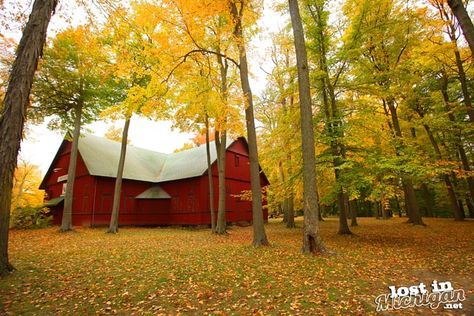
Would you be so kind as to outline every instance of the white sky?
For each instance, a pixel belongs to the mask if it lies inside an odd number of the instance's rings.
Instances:
[[[131,143],[136,146],[165,153],[169,153],[189,142],[193,135],[188,133],[182,133],[178,130],[171,130],[172,123],[164,121],[158,122],[134,116],[130,125],[129,136]],[[274,0],[264,0],[264,13],[259,23],[262,32],[252,40],[249,46],[248,54],[253,92],[256,96],[261,93],[265,86],[265,74],[260,67],[269,72],[271,65],[265,62],[265,54],[271,45],[270,33],[275,32],[283,27],[286,19],[282,17],[272,9]],[[50,131],[45,124],[37,126],[29,125],[27,134],[21,146],[20,158],[24,159],[39,166],[44,174],[47,170],[63,139],[63,135],[57,131]],[[122,120],[114,122],[96,122],[84,127],[90,132],[98,136],[103,136],[111,124],[120,127],[124,124]],[[51,20],[49,34],[54,33],[64,25],[64,20],[56,14]],[[13,37],[19,38],[20,34],[9,34]]]

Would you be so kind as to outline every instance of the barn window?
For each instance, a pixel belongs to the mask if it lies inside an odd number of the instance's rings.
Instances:
[[[240,158],[239,155],[236,154],[234,158],[235,166],[238,167],[240,162],[240,160],[239,162]]]

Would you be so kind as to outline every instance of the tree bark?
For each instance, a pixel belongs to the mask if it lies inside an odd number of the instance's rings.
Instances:
[[[421,189],[426,206],[426,211],[425,216],[428,217],[433,217],[433,203],[428,185],[426,183],[422,183],[421,188]]]
[[[339,215],[339,234],[352,234],[347,223],[347,215],[348,209],[343,188],[341,183],[340,176],[341,171],[337,168],[344,163],[344,145],[340,142],[343,137],[342,126],[342,122],[337,104],[334,88],[329,76],[329,71],[327,61],[326,36],[324,35],[323,12],[323,6],[315,4],[315,10],[310,10],[317,27],[318,32],[317,36],[319,51],[319,68],[324,75],[320,78],[323,101],[324,113],[326,121],[325,124],[328,135],[331,140],[330,145],[333,157],[333,164],[336,184]]]
[[[456,17],[463,32],[463,34],[470,48],[472,55],[474,55],[474,26],[472,21],[469,16],[465,7],[461,0],[448,0],[447,2],[453,13]]]
[[[345,197],[343,192],[339,192],[337,195],[337,201],[339,212],[339,227],[338,234],[343,235],[348,235],[352,234],[349,228],[347,221],[347,216],[346,209],[347,211]],[[336,170],[335,169],[336,173],[338,172],[337,168]]]
[[[208,178],[209,200],[210,211],[211,225],[211,230],[214,234],[216,231],[215,213],[214,204],[214,187],[213,180],[212,167],[210,151],[210,146],[209,123],[209,117],[207,113],[205,114],[206,136],[206,146],[207,168]]]
[[[33,79],[46,37],[46,33],[49,22],[57,4],[57,0],[35,0],[32,10],[25,28],[16,53],[16,58],[11,69],[7,90],[4,99],[0,117],[0,233],[0,275],[4,275],[13,270],[13,266],[9,263],[8,252],[8,244],[11,198],[14,172],[20,147],[32,83]]]
[[[402,184],[406,198],[406,210],[408,214],[409,218],[409,222],[415,225],[425,225],[420,214],[418,202],[417,203],[414,187],[412,181],[407,175],[402,176]],[[403,137],[400,125],[398,118],[397,110],[394,103],[393,99],[389,98],[387,101],[388,108],[390,112],[392,123],[397,141],[399,142],[397,150],[398,155],[399,150],[403,145]]]
[[[464,199],[466,200],[466,204],[468,209],[468,213],[470,218],[474,218],[474,206],[469,198]]]
[[[218,209],[216,231],[217,234],[225,234],[226,232],[226,193],[225,177],[226,159],[226,140],[227,136],[225,131],[220,132],[216,131],[215,134],[215,140],[217,156],[218,174]]]
[[[449,199],[455,220],[462,220],[461,211],[457,202],[458,199],[454,190],[453,184],[451,182],[449,175],[445,174],[442,177],[446,187]],[[437,160],[440,161],[442,160],[442,156],[441,151],[439,147],[429,126],[425,124],[422,124],[427,134],[435,152]],[[431,208],[431,217],[433,212]],[[419,115],[422,117],[423,119],[423,115]]]
[[[79,102],[75,108],[75,118],[71,152],[70,153],[70,158],[68,170],[68,175],[66,184],[66,188],[62,221],[60,229],[61,232],[66,232],[72,230],[72,214],[73,196],[73,192],[75,177],[77,163],[78,151],[78,146],[80,134],[83,102],[79,100]]]
[[[444,104],[445,111],[448,113],[448,117],[451,122],[455,123],[456,121],[455,117],[451,110],[450,105],[449,95],[447,90],[448,88],[448,79],[446,73],[443,71],[439,82]],[[469,162],[460,136],[456,136],[456,147],[464,170],[470,172],[471,170]],[[472,199],[474,200],[474,180],[472,176],[468,176],[466,180],[467,180],[469,191]]]
[[[260,182],[260,170],[258,157],[257,144],[254,115],[253,99],[249,81],[247,57],[244,38],[242,30],[242,18],[244,1],[239,2],[241,3],[240,11],[237,7],[236,1],[231,1],[231,12],[235,25],[234,34],[237,40],[239,52],[240,76],[242,90],[244,94],[246,106],[245,110],[246,124],[248,140],[250,167],[252,199],[253,223],[253,240],[252,244],[257,247],[269,244],[266,234],[264,225],[262,205],[262,194]]]
[[[227,225],[226,218],[226,176],[226,158],[227,136],[226,126],[227,118],[225,113],[223,118],[224,124],[219,131],[216,126],[215,137],[215,141],[217,157],[218,175],[218,211],[217,222],[215,232],[218,234],[225,234]],[[227,60],[220,55],[215,56],[219,65],[220,77],[220,85],[221,83],[220,92],[225,103],[228,99],[228,86],[227,81],[228,65]],[[220,54],[220,47],[218,47],[218,51]]]
[[[349,207],[351,215],[351,227],[353,227],[358,226],[357,217],[357,200],[353,200],[349,202]]]
[[[303,246],[302,251],[305,253],[323,253],[327,251],[320,234],[319,221],[319,211],[318,200],[316,194],[317,190],[315,164],[315,149],[311,98],[310,89],[309,71],[308,66],[306,48],[305,44],[304,33],[297,0],[289,0],[289,6],[294,38],[298,75],[298,83],[300,103],[301,134],[302,140],[303,162],[303,186],[304,216],[303,239]]]
[[[127,117],[125,121],[124,128],[122,134],[122,138],[120,155],[119,162],[115,184],[113,205],[110,223],[108,233],[118,233],[118,225],[119,213],[121,198],[121,192],[122,180],[125,162],[127,145],[128,138],[128,134],[130,123],[131,117]]]
[[[295,228],[296,226],[295,222],[294,207],[294,198],[293,193],[291,193],[289,198],[288,199],[288,209],[287,207],[288,215],[287,223],[286,227],[289,228]]]
[[[458,46],[456,31],[456,28],[452,21],[449,17],[445,10],[444,13],[447,24],[448,34],[452,43],[454,51],[456,66],[458,70],[458,78],[461,85],[461,90],[463,97],[463,101],[465,105],[469,118],[470,122],[474,122],[474,110],[472,104],[471,97],[468,88],[468,82],[466,76],[466,74],[461,56]],[[462,8],[463,7],[461,3]]]

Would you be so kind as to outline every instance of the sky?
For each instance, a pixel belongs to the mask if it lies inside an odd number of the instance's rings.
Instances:
[[[284,26],[286,19],[273,10],[273,1],[265,0],[263,17],[258,22],[262,32],[253,38],[249,44],[248,55],[253,93],[257,95],[262,92],[266,85],[265,74],[262,68],[267,72],[271,70],[270,63],[266,62],[265,54],[271,46],[270,34],[280,29]],[[189,142],[194,135],[187,133],[183,133],[176,129],[172,129],[172,122],[168,121],[157,122],[141,117],[132,117],[129,133],[130,143],[136,146],[165,153],[169,153]],[[37,126],[28,125],[26,136],[21,145],[20,158],[39,166],[43,174],[47,171],[64,137],[61,132],[49,130],[45,123]],[[103,136],[111,124],[121,128],[123,121],[113,122],[95,122],[84,127],[88,132],[98,136]],[[66,22],[61,16],[55,15],[51,21],[48,33],[54,34],[68,23],[76,24],[81,23],[73,17],[72,21]],[[11,32],[9,36],[19,39],[22,34]],[[81,17],[81,13],[77,13],[76,18]],[[32,3],[27,0],[21,0],[26,3]],[[61,0],[61,4],[66,3]]]

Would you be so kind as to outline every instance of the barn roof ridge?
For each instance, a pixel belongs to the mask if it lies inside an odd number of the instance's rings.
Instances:
[[[201,176],[207,171],[206,146],[203,145],[186,150],[167,154],[143,148],[128,144],[127,148],[123,178],[126,179],[158,183]],[[85,133],[82,133],[79,143],[79,152],[88,170],[91,175],[109,177],[115,178],[117,172],[121,143],[116,141]],[[217,157],[214,142],[210,142],[211,156],[211,163],[215,162]],[[229,148],[236,140],[228,139],[226,148]]]

